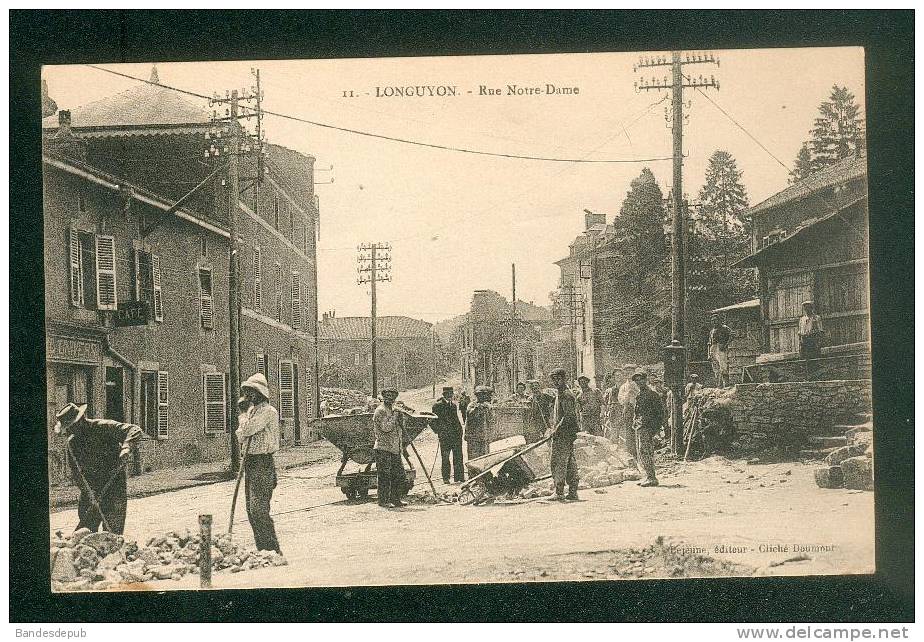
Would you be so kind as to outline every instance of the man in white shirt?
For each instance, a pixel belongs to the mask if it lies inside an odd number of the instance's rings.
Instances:
[[[626,364],[623,368],[627,380],[620,386],[617,398],[618,402],[622,408],[622,419],[623,437],[628,454],[634,458],[637,458],[636,437],[634,425],[635,404],[640,388],[632,379],[637,367],[633,364]]]
[[[242,446],[245,481],[245,494],[248,517],[253,530],[255,543],[258,550],[271,550],[281,554],[273,520],[270,515],[270,507],[273,491],[277,484],[274,454],[279,448],[279,418],[277,409],[270,405],[268,383],[262,373],[257,373],[246,380],[240,387],[244,400],[238,404],[243,412],[239,416],[239,427],[236,434]]]
[[[803,314],[800,319],[798,328],[800,355],[801,359],[816,359],[821,357],[821,346],[824,331],[821,318],[815,311],[813,301],[806,301],[802,303],[803,310]]]

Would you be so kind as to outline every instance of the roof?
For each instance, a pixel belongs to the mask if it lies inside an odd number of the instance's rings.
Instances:
[[[841,219],[841,213],[866,200],[866,196],[862,196],[826,214],[808,219],[789,233],[785,238],[764,247],[735,263],[731,267],[740,268],[756,267],[760,260],[776,254],[783,248],[788,248],[794,239],[803,238],[808,231],[812,230],[837,218]]]
[[[760,307],[760,299],[758,298],[752,299],[712,310],[711,313],[718,313],[734,311]]]
[[[816,192],[866,176],[867,171],[866,158],[862,156],[849,156],[828,167],[813,173],[766,199],[748,210],[744,216],[751,216],[796,200],[805,198]]]
[[[319,323],[318,330],[320,339],[337,340],[344,340],[367,339],[371,338],[371,317],[332,317]],[[432,324],[424,321],[404,316],[378,316],[376,320],[376,338],[430,338]]]
[[[185,125],[197,128],[210,125],[210,115],[205,105],[191,101],[175,91],[153,83],[159,82],[154,68],[150,82],[142,83],[114,95],[71,109],[71,127],[78,130],[93,129],[101,130],[98,135],[105,135],[106,130],[119,130],[127,128],[174,128]],[[58,129],[58,115],[52,115],[42,120],[43,129]]]

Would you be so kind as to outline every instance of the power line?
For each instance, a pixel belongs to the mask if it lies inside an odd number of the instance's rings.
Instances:
[[[263,109],[262,114],[277,117],[337,131],[394,142],[441,150],[478,155],[503,158],[549,162],[574,163],[604,163],[608,164],[621,163],[640,163],[672,160],[672,156],[655,157],[634,159],[606,159],[564,158],[524,155],[471,149],[418,141],[368,132],[351,128],[337,126],[279,112]],[[159,87],[201,99],[210,100],[209,96],[167,85],[94,65],[86,65],[90,68]]]

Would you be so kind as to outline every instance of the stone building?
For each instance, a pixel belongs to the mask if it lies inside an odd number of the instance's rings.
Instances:
[[[740,268],[757,268],[760,288],[759,304],[761,325],[760,350],[753,373],[755,378],[763,380],[771,369],[775,378],[866,378],[870,376],[869,349],[868,204],[865,157],[850,156],[795,183],[750,209],[746,214],[752,225],[752,254],[734,265]],[[809,369],[798,357],[798,325],[802,301],[812,300],[824,324],[825,334],[822,359]]]
[[[394,386],[401,391],[431,385],[435,373],[441,372],[442,360],[440,343],[428,322],[403,316],[376,316],[377,376],[379,389],[386,386]],[[371,376],[372,355],[371,348],[371,317],[338,317],[331,312],[323,314],[319,329],[319,355],[321,384],[325,386],[357,389],[370,392],[372,387]]]
[[[155,69],[150,82],[70,111],[62,111],[43,120],[44,267],[49,428],[56,410],[69,402],[89,403],[89,414],[139,423],[147,437],[136,454],[138,468],[149,469],[229,457],[230,413],[238,391],[229,390],[228,299],[228,182],[221,172],[178,209],[173,204],[217,169],[203,160],[211,123],[204,104],[200,106],[159,85]],[[315,246],[318,204],[313,192],[313,158],[270,144],[266,164],[269,172],[255,197],[253,187],[244,190],[239,206],[239,233],[242,240],[241,283],[241,375],[264,371],[283,421],[283,444],[301,443],[316,437],[306,427],[317,406],[315,345],[317,309]],[[62,445],[49,431],[52,480],[65,477]]]

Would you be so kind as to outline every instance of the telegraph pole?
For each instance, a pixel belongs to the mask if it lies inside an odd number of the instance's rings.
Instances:
[[[376,286],[377,282],[391,281],[391,245],[387,243],[366,243],[358,246],[358,269],[358,284],[369,283],[371,288],[371,331],[370,335],[371,361],[372,396],[378,397],[376,324],[377,314],[377,291]]]
[[[682,176],[683,150],[683,88],[720,88],[714,76],[693,78],[683,74],[683,66],[693,64],[720,64],[712,54],[691,54],[673,50],[670,59],[664,56],[643,56],[634,69],[671,66],[671,81],[665,76],[661,81],[653,76],[650,80],[642,78],[634,84],[637,91],[670,90],[672,95],[672,134],[673,144],[671,260],[672,290],[671,308],[672,348],[685,351],[685,274],[686,270],[685,259],[686,215],[684,207]],[[673,406],[672,419],[672,448],[675,455],[682,454],[682,398],[686,369],[686,352],[682,360],[682,370],[673,382],[664,382],[672,385]]]
[[[240,253],[238,228],[240,189],[240,158],[242,154],[257,153],[257,176],[253,177],[255,190],[262,182],[264,170],[263,155],[262,111],[261,106],[262,92],[260,87],[258,70],[252,70],[256,78],[257,85],[250,94],[234,90],[227,92],[223,99],[215,95],[209,100],[210,106],[226,104],[224,116],[220,117],[216,110],[212,111],[212,124],[227,123],[222,127],[212,127],[205,135],[210,144],[203,154],[207,158],[228,156],[228,220],[229,240],[228,263],[229,371],[229,398],[235,398],[240,389],[241,377],[241,341],[240,336],[241,314],[240,289]],[[240,451],[235,432],[238,426],[236,403],[229,414],[229,443],[231,471],[236,472],[240,466]],[[256,140],[241,127],[240,119],[256,118]],[[256,109],[246,107],[248,113],[241,114],[241,102],[256,102]],[[222,141],[223,134],[227,137]]]
[[[516,301],[516,268],[515,264],[511,264],[512,272],[512,302],[510,324],[511,368],[511,393],[515,393],[515,388],[518,377],[517,348],[517,331],[516,324],[517,316],[516,309],[517,305]]]

